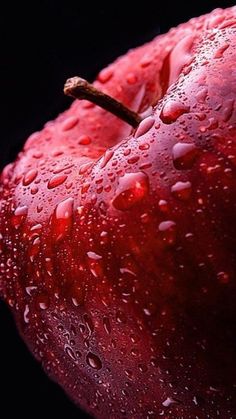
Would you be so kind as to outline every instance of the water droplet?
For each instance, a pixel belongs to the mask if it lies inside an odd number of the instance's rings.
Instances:
[[[108,317],[104,317],[103,320],[103,325],[105,330],[107,334],[110,334],[111,332],[111,327],[110,322]]]
[[[29,296],[32,296],[35,290],[36,292],[37,288],[36,286],[28,286],[27,288],[26,286],[26,291]]]
[[[134,156],[128,159],[128,163],[131,164],[135,164],[140,158],[141,157],[137,155],[135,156]]]
[[[164,244],[168,245],[172,245],[175,243],[176,239],[176,224],[175,222],[171,220],[167,220],[160,223],[158,227],[160,234],[161,232],[161,237]]]
[[[141,121],[135,133],[135,138],[137,138],[145,134],[151,129],[155,122],[155,121],[154,117],[150,116]]]
[[[39,253],[40,249],[40,239],[41,238],[37,237],[35,238],[34,239],[32,245],[29,246],[28,253],[29,257],[31,261],[32,263],[34,259],[37,254]]]
[[[12,226],[14,226],[16,229],[19,228],[22,223],[25,219],[27,215],[28,211],[28,207],[26,206],[20,206],[18,207],[17,207],[11,220]]]
[[[150,54],[146,54],[146,56],[145,54],[141,60],[140,65],[140,66],[144,68],[150,65],[152,61],[152,56],[151,58]]]
[[[76,361],[77,359],[75,354],[73,350],[70,346],[66,344],[64,347],[64,349],[66,353],[72,360]]]
[[[173,147],[172,151],[173,163],[176,169],[179,170],[186,170],[191,169],[200,151],[196,148],[195,144],[187,143],[176,143]]]
[[[96,355],[90,352],[89,352],[86,357],[86,361],[89,366],[94,369],[99,370],[102,368],[102,363],[99,357]]]
[[[66,175],[61,174],[58,174],[54,175],[48,182],[48,186],[47,184],[48,189],[52,189],[55,188],[64,183],[68,176]]]
[[[62,201],[57,205],[56,210],[56,217],[58,220],[61,219],[67,219],[71,217],[72,216],[73,208],[74,199],[70,197]]]
[[[99,255],[94,252],[90,251],[86,253],[89,259],[89,266],[90,270],[94,277],[96,277],[96,278],[101,276],[103,271],[101,262],[102,258],[103,257]]]
[[[134,173],[128,173],[119,179],[119,183],[116,191],[116,195],[112,203],[115,208],[119,210],[128,210],[136,204],[142,201],[147,195],[149,191],[149,183],[148,178],[146,174],[142,172],[138,172]]]
[[[27,172],[24,176],[23,181],[23,185],[26,186],[30,185],[34,180],[36,177],[38,173],[39,172],[35,169],[31,169],[31,170]]]
[[[167,399],[161,404],[165,407],[169,407],[174,404],[178,403],[179,402],[171,397],[167,397]]]
[[[179,117],[186,113],[189,113],[190,109],[190,107],[185,105],[181,102],[172,100],[168,100],[164,105],[161,111],[160,115],[160,119],[161,119],[163,123],[168,124],[174,123]]]
[[[33,156],[35,159],[39,159],[43,157],[43,153],[39,151],[34,151]]]
[[[206,100],[208,93],[208,89],[205,87],[202,88],[197,92],[195,96],[197,101],[200,103],[204,103]]]
[[[162,200],[159,200],[158,204],[160,211],[164,213],[168,211],[168,204],[166,200],[160,199]]]
[[[71,117],[67,117],[62,123],[61,127],[62,131],[67,131],[75,127],[79,121],[79,119],[78,118],[74,116],[69,116]]]
[[[226,122],[232,117],[234,109],[235,101],[234,99],[229,99],[224,102],[223,109],[221,111],[221,116],[224,122]]]
[[[143,151],[148,150],[150,147],[151,146],[147,143],[143,143],[139,145],[139,149]]]
[[[101,160],[101,163],[100,167],[103,168],[105,167],[112,157],[114,153],[114,151],[110,149],[107,149],[105,153]]]
[[[116,314],[116,319],[118,323],[126,323],[126,315],[120,310],[118,310]]]
[[[81,135],[78,140],[78,144],[83,145],[89,145],[91,142],[91,138],[87,135]]]
[[[184,182],[180,181],[177,181],[171,188],[171,193],[177,198],[181,200],[185,201],[189,199],[191,195],[192,189],[191,183],[188,181]]]
[[[24,314],[24,320],[27,325],[29,322],[29,308],[28,303],[25,307]]]
[[[54,237],[56,241],[63,239],[67,233],[69,233],[70,230],[72,226],[72,222],[73,206],[74,202],[73,198],[68,198],[63,201],[62,201],[57,205],[52,222],[52,232]]]
[[[219,281],[223,284],[227,284],[228,283],[230,279],[229,274],[223,271],[219,272],[218,271],[217,277]]]
[[[99,73],[98,78],[98,79],[101,83],[105,83],[110,80],[113,76],[114,72],[112,68],[110,67],[104,69]]]
[[[128,83],[128,84],[132,85],[136,83],[137,81],[137,76],[133,73],[128,73],[126,77],[126,79]]]
[[[225,44],[223,45],[215,52],[214,57],[215,59],[219,59],[223,57],[225,51],[229,48],[229,44]]]
[[[88,252],[87,253],[88,257],[94,260],[98,260],[102,259],[102,256],[99,255],[94,252],[90,251]]]
[[[36,299],[38,303],[38,305],[41,310],[45,310],[48,309],[49,305],[49,297],[47,295],[43,294],[39,295],[38,295]]]

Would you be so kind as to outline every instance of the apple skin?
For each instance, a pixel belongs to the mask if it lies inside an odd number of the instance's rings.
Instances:
[[[236,7],[195,19],[144,46],[132,51],[101,72],[95,85],[137,111],[146,113],[146,117],[135,131],[112,115],[86,102],[75,101],[70,109],[28,139],[16,162],[6,167],[1,175],[1,265],[0,288],[2,296],[10,305],[23,338],[48,375],[58,382],[75,402],[96,418],[157,418],[234,418],[236,414],[236,308],[235,304],[236,242],[236,105],[235,61],[236,57]]]

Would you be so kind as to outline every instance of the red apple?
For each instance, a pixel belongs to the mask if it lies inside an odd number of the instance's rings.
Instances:
[[[23,338],[48,375],[57,381],[75,402],[97,418],[118,418],[126,416],[132,418],[236,418],[236,283],[236,224],[235,220],[236,200],[236,7],[226,10],[216,10],[209,15],[194,19],[145,45],[132,51],[101,72],[94,85],[139,114],[144,119],[135,130],[115,116],[85,101],[75,101],[70,109],[29,138],[15,162],[4,169],[1,178],[1,218],[0,223],[1,265],[0,288],[2,296],[10,305]]]

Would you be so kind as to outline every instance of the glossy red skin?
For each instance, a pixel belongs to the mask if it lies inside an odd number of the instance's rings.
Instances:
[[[235,61],[236,57],[236,9],[232,8],[193,20],[127,55],[109,67],[113,73],[105,83],[97,81],[97,85],[134,109],[143,111],[163,95],[171,82],[175,81],[142,125],[150,128],[142,136],[141,128],[122,141],[130,132],[130,128],[102,110],[75,101],[70,110],[29,139],[15,163],[4,170],[1,179],[1,294],[11,306],[23,338],[49,375],[61,385],[73,400],[97,418],[149,418],[162,416],[166,418],[232,418],[236,416],[235,386],[236,362],[235,250],[236,242],[235,210],[236,206],[236,107]],[[183,158],[177,158],[180,148],[176,143],[186,143],[194,145]],[[79,123],[65,132],[65,127],[76,122],[70,116],[79,117]],[[92,140],[90,145],[77,145],[81,142],[88,143],[87,135]],[[107,146],[115,146],[100,158]],[[109,71],[99,76],[104,80],[109,77]],[[144,81],[148,88],[143,92]]]

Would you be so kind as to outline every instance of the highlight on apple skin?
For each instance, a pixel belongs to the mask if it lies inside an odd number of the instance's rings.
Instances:
[[[236,418],[236,282],[236,220],[236,7],[224,10],[218,9],[208,15],[193,19],[146,44],[131,51],[100,72],[93,87],[117,100],[141,119],[136,129],[111,113],[85,100],[75,100],[70,108],[53,121],[48,122],[42,130],[31,135],[14,163],[8,165],[1,174],[0,197],[0,295],[10,306],[23,339],[50,377],[61,385],[72,400],[95,418],[219,418]]]

